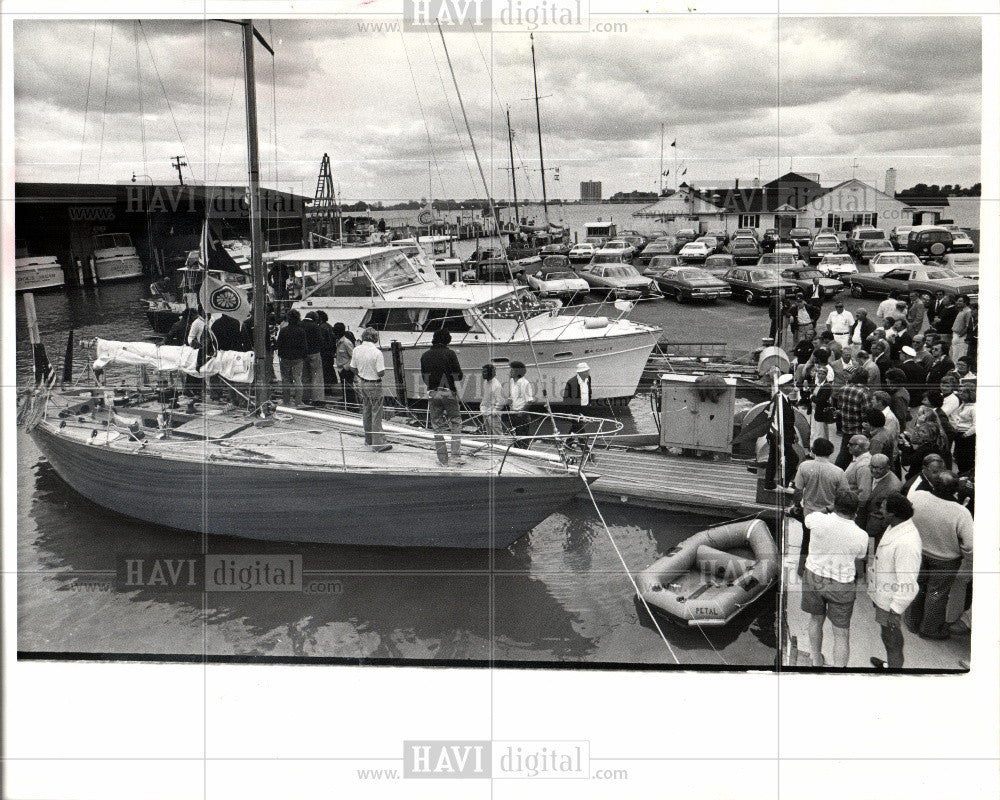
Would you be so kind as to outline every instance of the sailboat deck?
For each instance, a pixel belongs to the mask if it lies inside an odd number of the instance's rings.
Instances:
[[[203,415],[186,421],[163,438],[155,428],[143,427],[143,438],[139,441],[121,424],[106,425],[107,413],[99,411],[95,417],[66,417],[61,433],[93,446],[173,458],[255,466],[359,472],[371,471],[426,475],[439,474],[481,476],[491,474],[519,476],[566,474],[560,465],[512,454],[504,460],[505,445],[465,440],[462,449],[463,464],[444,466],[438,460],[433,440],[400,431],[387,431],[386,438],[393,449],[379,453],[364,444],[363,431],[335,418],[324,420],[302,419],[279,413],[272,425],[261,426],[241,413],[230,414],[216,409],[207,409]],[[138,420],[137,412],[155,413],[158,409],[151,404],[117,411],[121,421]],[[57,410],[50,408],[49,421]]]

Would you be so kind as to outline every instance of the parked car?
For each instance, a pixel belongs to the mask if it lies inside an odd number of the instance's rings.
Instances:
[[[747,304],[751,304],[770,299],[778,292],[792,293],[798,288],[796,284],[782,278],[780,273],[774,269],[750,268],[737,267],[727,272],[723,279],[730,285],[734,297],[742,297]]]
[[[918,256],[929,257],[940,257],[952,251],[953,237],[950,231],[940,226],[916,226],[908,234],[906,249]]]
[[[845,241],[847,252],[857,259],[861,258],[861,253],[863,242],[871,240],[887,240],[884,231],[870,226],[856,226],[850,233]]]
[[[760,239],[760,235],[756,228],[738,228],[732,236],[732,240],[742,236],[749,236],[759,243]]]
[[[653,278],[665,296],[671,296],[679,302],[695,300],[716,300],[721,297],[729,297],[731,293],[730,285],[703,269],[689,266],[665,269]]]
[[[771,252],[779,241],[779,234],[777,228],[769,228],[764,231],[761,241],[762,250],[765,252]]]
[[[923,262],[913,253],[905,252],[887,252],[889,251],[876,254],[868,262],[871,268],[871,272],[883,274],[896,268],[905,267],[918,268],[924,266]]]
[[[573,245],[570,249],[568,255],[569,260],[574,263],[589,263],[597,251],[597,247],[593,244],[588,242],[584,242]]]
[[[671,237],[668,239],[659,239],[649,243],[632,261],[638,267],[647,267],[652,259],[659,256],[671,255],[676,252],[676,241]]]
[[[729,235],[725,231],[717,230],[710,230],[704,235],[715,237],[718,242],[718,249],[722,249],[729,245],[730,239]]]
[[[827,255],[840,253],[842,249],[839,239],[833,234],[817,234],[811,242],[809,250],[809,257],[811,261],[817,262]]]
[[[575,273],[569,266],[567,258],[565,264],[558,266],[551,266],[547,263],[562,257],[547,257],[540,272],[527,276],[527,284],[542,298],[558,298],[568,303],[578,296],[582,296],[589,292],[590,287],[588,282]]]
[[[566,256],[570,249],[570,245],[567,243],[554,243],[543,246],[539,250],[539,256],[543,258],[550,256]]]
[[[627,242],[632,246],[635,253],[639,253],[644,247],[646,247],[650,240],[646,237],[636,232],[622,232],[617,238]]]
[[[783,269],[780,273],[782,277],[796,284],[808,296],[812,292],[813,280],[818,280],[822,298],[832,298],[841,292],[845,287],[841,281],[825,276],[815,268],[799,266]]]
[[[586,265],[585,269],[589,269],[596,266],[612,265],[617,264],[624,264],[622,253],[618,251],[610,251],[598,250],[594,255],[590,262]]]
[[[828,235],[837,236],[837,231],[832,227],[822,227],[815,231],[815,236],[824,235]]]
[[[979,275],[979,254],[975,253],[950,253],[943,257],[941,265],[965,277],[978,279]]]
[[[792,228],[788,234],[788,240],[800,247],[808,247],[812,244],[813,235],[811,230],[807,228]]]
[[[910,232],[914,226],[896,226],[890,231],[889,240],[897,250],[905,250],[907,246],[907,239]]]
[[[736,266],[735,258],[730,254],[722,253],[717,253],[706,257],[703,268],[707,271],[717,277],[721,277],[730,269]]]
[[[904,298],[913,293],[921,293],[927,301],[932,298],[938,290],[950,295],[966,294],[972,297],[978,297],[978,281],[962,276],[948,268],[931,265],[925,265],[918,268],[897,268],[885,273],[859,273],[848,278],[852,296],[856,297],[875,296],[887,296],[893,291],[898,291]]]
[[[660,297],[662,295],[655,282],[650,278],[642,276],[632,265],[619,262],[614,264],[596,264],[592,262],[587,268],[579,273],[593,290],[604,294],[613,295],[624,298],[644,296]]]
[[[675,236],[678,248],[684,247],[682,246],[697,239],[699,234],[696,230],[688,228],[689,229],[684,229],[678,230]]]
[[[744,263],[756,263],[762,253],[761,247],[756,238],[748,235],[738,235],[733,239],[730,249],[731,255],[737,264]]]
[[[772,254],[790,256],[796,260],[805,262],[808,258],[803,258],[801,253],[798,247],[792,243],[788,242],[779,242],[771,252]]]
[[[695,240],[697,242],[704,242],[709,248],[712,253],[718,252],[725,248],[721,240],[716,235],[704,235]]]
[[[600,250],[604,252],[618,252],[622,254],[622,260],[628,262],[634,256],[635,248],[627,241],[620,239],[613,239],[606,242]]]
[[[678,255],[654,255],[650,260],[646,268],[642,270],[641,274],[651,277],[654,272],[659,272],[664,269],[682,266],[684,263]]]
[[[863,239],[860,243],[856,250],[855,256],[857,261],[861,263],[866,263],[873,257],[880,253],[890,253],[895,250],[887,239]]]
[[[973,252],[975,249],[975,243],[965,231],[957,225],[949,224],[944,226],[952,235],[952,252]]]
[[[756,266],[763,269],[779,270],[803,265],[793,252],[785,251],[776,251],[769,253],[764,253],[758,261]]]
[[[829,277],[837,277],[852,274],[857,272],[858,268],[853,259],[849,254],[843,253],[838,254],[825,255],[816,266],[818,270]]]
[[[694,241],[686,244],[681,248],[678,254],[684,262],[703,262],[712,252],[711,246],[703,241]]]

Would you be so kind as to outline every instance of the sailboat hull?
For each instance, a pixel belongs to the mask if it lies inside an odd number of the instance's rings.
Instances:
[[[581,479],[574,474],[510,475],[456,470],[423,475],[405,471],[372,473],[223,463],[166,458],[141,452],[127,453],[91,445],[63,436],[46,421],[31,429],[30,435],[62,479],[81,495],[101,506],[127,516],[179,530],[271,541],[398,547],[505,548],[521,537],[582,489]]]

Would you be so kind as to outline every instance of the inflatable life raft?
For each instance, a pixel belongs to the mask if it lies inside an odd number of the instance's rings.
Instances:
[[[680,624],[692,626],[718,626],[726,624],[743,609],[762,595],[777,581],[779,569],[779,553],[768,526],[760,519],[724,525],[702,531],[681,542],[640,574],[637,581],[640,595],[651,608],[658,609]],[[752,553],[752,557],[743,556],[739,552]]]

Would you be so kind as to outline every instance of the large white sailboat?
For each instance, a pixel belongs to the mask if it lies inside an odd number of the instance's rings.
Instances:
[[[492,362],[502,380],[511,362],[520,361],[526,364],[538,398],[559,403],[565,383],[576,374],[576,365],[583,360],[590,366],[594,400],[630,398],[635,394],[643,369],[662,331],[658,328],[629,321],[612,303],[605,307],[609,315],[585,314],[582,308],[574,312],[537,300],[527,288],[506,284],[447,284],[429,279],[396,247],[347,247],[284,251],[274,256],[271,268],[283,268],[290,277],[287,289],[295,307],[303,313],[323,309],[331,322],[342,322],[352,331],[371,326],[380,332],[381,345],[388,356],[393,342],[401,344],[404,376],[396,375],[396,381],[404,380],[408,397],[420,396],[420,354],[430,346],[434,330],[445,328],[453,335],[451,344],[468,376],[462,387],[464,403],[480,400],[479,367]],[[387,384],[387,394],[395,390]]]

